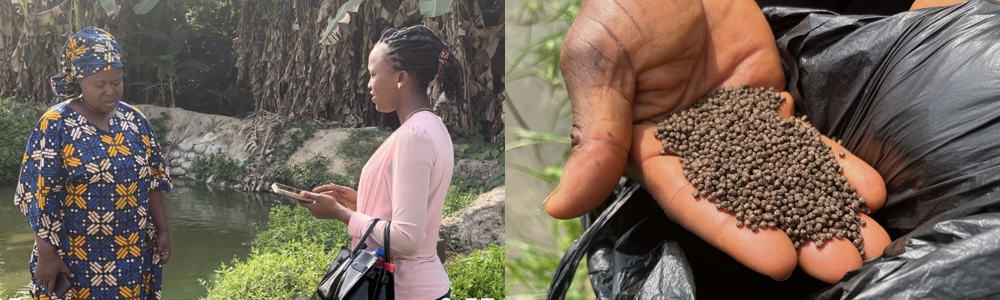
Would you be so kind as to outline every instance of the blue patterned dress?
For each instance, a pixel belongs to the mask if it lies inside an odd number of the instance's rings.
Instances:
[[[52,106],[43,116],[30,136],[16,189],[15,203],[26,216],[34,232],[57,248],[58,253],[75,276],[66,299],[160,299],[162,264],[155,248],[156,227],[149,209],[149,192],[153,190],[165,192],[172,188],[152,125],[138,110],[121,102],[110,120],[109,132],[99,129],[68,107],[69,101]],[[48,299],[45,288],[32,280],[32,292],[36,299]],[[38,257],[36,245],[28,264],[33,275]]]

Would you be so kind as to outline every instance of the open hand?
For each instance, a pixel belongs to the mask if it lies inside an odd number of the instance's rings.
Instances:
[[[594,209],[609,195],[628,166],[628,175],[638,180],[654,197],[670,218],[751,269],[778,280],[786,279],[797,265],[816,278],[829,282],[835,282],[847,271],[861,266],[861,258],[849,240],[835,239],[818,248],[810,242],[797,250],[785,234],[777,230],[752,231],[735,226],[736,219],[707,201],[694,199],[691,194],[693,187],[683,176],[679,156],[659,155],[661,144],[655,137],[656,124],[669,113],[690,107],[709,92],[718,88],[746,83],[753,87],[771,87],[784,90],[784,78],[774,38],[758,6],[751,0],[609,1],[590,0],[584,2],[564,41],[561,64],[573,110],[572,150],[559,185],[546,200],[546,211],[553,217],[564,219],[577,217]],[[877,172],[854,155],[838,158],[849,181],[866,200],[873,212],[885,201],[885,188]],[[861,215],[868,225],[862,229],[866,258],[880,255],[889,238],[884,230],[868,217]],[[791,98],[787,96],[781,114],[786,117],[791,116]],[[847,150],[825,139],[838,152]]]

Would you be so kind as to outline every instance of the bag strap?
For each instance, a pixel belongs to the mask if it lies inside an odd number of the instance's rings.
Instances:
[[[391,250],[390,245],[390,229],[391,221],[386,221],[387,223],[384,229],[384,249],[385,261],[389,263],[393,263],[392,262],[390,254]]]
[[[637,183],[622,176],[614,192],[605,200],[611,203],[586,229],[580,237],[569,246],[558,265],[551,281],[546,299],[564,299],[571,285],[580,262],[582,258],[596,241],[596,237],[604,235],[611,229],[605,225],[620,212],[625,203],[632,199],[632,195],[642,186]]]
[[[376,218],[373,218],[368,225],[366,230],[353,250],[352,249],[351,256],[353,257],[360,251],[366,247],[366,242],[369,237],[380,219]]]

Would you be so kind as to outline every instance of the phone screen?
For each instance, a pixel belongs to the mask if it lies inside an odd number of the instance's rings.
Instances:
[[[301,193],[303,190],[289,186],[277,183],[272,183],[272,191],[278,194],[292,198],[299,201],[310,203],[314,203],[315,201],[301,197]]]

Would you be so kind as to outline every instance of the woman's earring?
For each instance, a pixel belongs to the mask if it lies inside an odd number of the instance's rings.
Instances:
[[[401,83],[397,83],[397,89],[401,89],[402,84]]]

